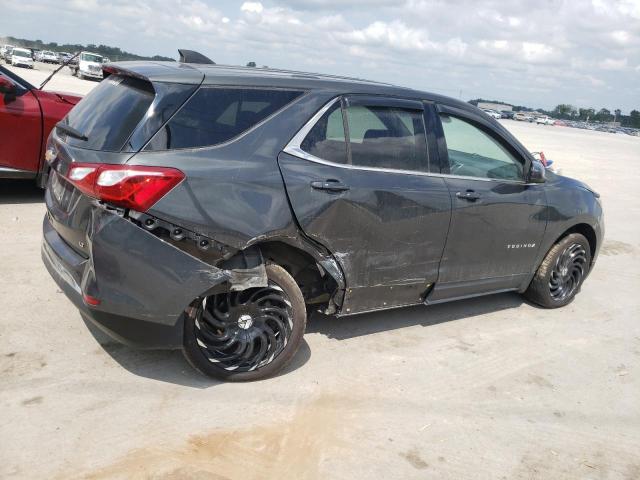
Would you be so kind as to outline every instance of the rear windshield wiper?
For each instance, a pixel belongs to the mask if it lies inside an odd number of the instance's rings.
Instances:
[[[56,128],[62,131],[68,135],[75,138],[83,141],[87,141],[88,137],[81,132],[66,124],[62,123],[57,123]]]

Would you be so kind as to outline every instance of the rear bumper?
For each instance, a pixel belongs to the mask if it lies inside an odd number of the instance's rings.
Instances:
[[[116,340],[132,346],[144,348],[181,348],[182,342],[184,310],[193,300],[215,286],[229,279],[229,273],[205,263],[185,253],[117,215],[108,211],[96,208],[90,225],[91,253],[89,258],[82,257],[66,243],[55,230],[47,214],[43,223],[42,259],[50,274],[66,295],[87,318]],[[89,307],[83,300],[84,293],[98,299],[101,304]]]

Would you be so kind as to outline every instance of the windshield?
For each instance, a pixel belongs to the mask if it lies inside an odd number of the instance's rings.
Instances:
[[[14,49],[13,51],[13,55],[21,57],[31,57],[30,52],[24,50],[20,50]]]
[[[90,62],[94,62],[101,63],[103,58],[102,56],[88,53],[83,53],[81,56],[81,60]]]

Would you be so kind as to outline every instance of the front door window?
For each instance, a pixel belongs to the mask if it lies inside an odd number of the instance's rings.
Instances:
[[[497,140],[487,133],[469,122],[453,116],[442,114],[440,116],[447,147],[451,174],[462,176],[506,180],[523,180],[523,164]]]

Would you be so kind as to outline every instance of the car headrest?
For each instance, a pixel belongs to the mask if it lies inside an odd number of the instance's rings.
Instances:
[[[390,132],[386,129],[370,129],[365,132],[364,136],[364,140],[376,139],[389,137],[390,136]]]

